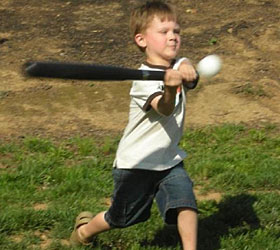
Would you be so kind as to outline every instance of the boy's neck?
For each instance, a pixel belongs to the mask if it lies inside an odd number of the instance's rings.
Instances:
[[[152,60],[151,58],[147,57],[146,61],[150,64],[155,65],[159,65],[163,66],[168,67],[172,64],[170,63],[174,60]]]
[[[153,63],[148,60],[144,63],[146,65],[151,68],[155,68],[165,70],[170,68],[174,68],[173,67],[176,61],[176,59],[173,59],[172,61],[167,64]]]

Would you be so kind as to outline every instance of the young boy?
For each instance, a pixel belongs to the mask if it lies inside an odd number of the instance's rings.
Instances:
[[[115,185],[111,205],[109,209],[94,216],[89,212],[82,212],[76,219],[76,224],[71,236],[71,243],[76,244],[89,244],[97,234],[113,228],[121,228],[145,221],[149,218],[151,206],[155,198],[164,221],[169,224],[177,224],[182,243],[184,249],[192,250],[196,249],[197,233],[197,209],[191,181],[183,167],[183,160],[187,154],[178,147],[183,131],[186,98],[185,90],[195,87],[198,77],[195,69],[186,58],[176,59],[180,48],[180,27],[175,13],[172,7],[160,1],[150,1],[135,9],[131,16],[131,27],[136,45],[146,54],[146,62],[141,65],[140,69],[155,70],[166,70],[164,81],[134,81],[130,93],[131,97],[129,121],[119,145],[114,163],[113,174]]]

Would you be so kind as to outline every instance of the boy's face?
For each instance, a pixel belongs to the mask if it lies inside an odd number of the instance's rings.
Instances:
[[[180,26],[174,21],[169,21],[166,19],[162,22],[156,15],[144,33],[140,35],[140,39],[138,43],[136,34],[136,42],[140,47],[145,48],[145,52],[147,56],[147,61],[152,64],[158,65],[169,66],[172,61],[177,55],[179,51],[181,42],[180,35]]]

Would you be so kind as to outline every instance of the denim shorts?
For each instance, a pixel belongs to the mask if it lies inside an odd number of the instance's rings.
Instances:
[[[197,208],[195,198],[193,191],[193,184],[183,166],[183,161],[176,166],[170,169],[163,171],[157,171],[130,169],[113,168],[114,188],[114,192],[112,198],[112,205],[105,214],[105,219],[112,228],[121,228],[130,226],[137,223],[146,221],[150,216],[150,211],[155,197],[155,199],[162,217],[167,224],[177,224],[177,208],[189,208],[197,211]]]

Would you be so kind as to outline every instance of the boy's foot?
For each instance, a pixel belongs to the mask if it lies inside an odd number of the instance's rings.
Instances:
[[[75,246],[82,245],[91,245],[93,239],[87,240],[88,239],[83,239],[79,233],[79,231],[78,229],[82,226],[88,224],[94,216],[91,212],[90,212],[84,211],[86,212],[81,212],[76,218],[74,229],[71,235],[70,240],[71,245]]]

